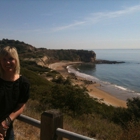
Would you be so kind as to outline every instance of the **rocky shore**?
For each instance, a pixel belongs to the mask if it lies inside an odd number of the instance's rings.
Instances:
[[[122,63],[126,63],[123,61],[115,61],[103,60],[96,60],[95,63],[98,64],[113,64]]]

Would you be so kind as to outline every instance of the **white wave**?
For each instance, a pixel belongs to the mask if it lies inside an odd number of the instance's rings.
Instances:
[[[84,78],[87,80],[90,80],[91,81],[100,83],[102,86],[100,87],[106,88],[111,87],[109,88],[116,90],[117,92],[116,91],[116,95],[118,91],[118,93],[131,93],[129,94],[133,93],[138,95],[139,97],[140,95],[140,93],[136,93],[136,92],[126,88],[118,85],[113,85],[115,84],[105,81],[103,81],[95,77],[81,72],[76,69],[73,69],[75,68],[71,65],[67,66],[67,69],[69,73],[73,73],[77,76]],[[128,96],[128,94],[125,95]]]
[[[115,85],[115,87],[119,88],[119,89],[127,91],[126,90],[128,89],[121,86]]]
[[[139,96],[140,96],[140,93],[135,93]]]
[[[115,87],[121,90],[126,91],[130,93],[134,93],[138,95],[140,94],[140,93],[136,93],[135,91],[125,88],[121,86],[115,85]]]
[[[67,69],[69,73],[73,73],[77,76],[87,79],[88,80],[90,80],[93,81],[91,80],[96,81],[94,80],[98,81],[99,81],[99,79],[93,76],[83,73],[80,72],[72,67],[72,65],[68,65],[70,66],[67,66]]]

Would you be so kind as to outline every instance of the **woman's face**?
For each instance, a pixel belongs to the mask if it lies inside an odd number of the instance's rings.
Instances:
[[[12,56],[8,55],[7,55],[3,57],[0,62],[1,66],[5,73],[6,72],[15,72],[16,65],[16,61]]]

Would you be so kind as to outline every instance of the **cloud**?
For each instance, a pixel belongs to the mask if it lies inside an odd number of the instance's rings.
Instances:
[[[58,31],[66,29],[80,25],[85,24],[85,21],[79,21],[81,22],[77,22],[64,26],[58,27],[53,29],[54,33],[56,31]]]
[[[83,18],[83,21],[79,21],[72,23],[68,25],[57,27],[52,29],[52,32],[55,32],[63,30],[69,29],[73,27],[79,26],[79,25],[94,24],[103,20],[108,19],[120,17],[125,15],[133,13],[138,12],[140,11],[140,5],[136,5],[138,6],[126,7],[124,7],[124,9],[116,11],[107,12],[103,12],[91,13],[90,16],[89,16],[85,18]]]
[[[136,6],[125,8],[122,10],[115,11],[111,12],[103,12],[105,13],[102,12],[93,14],[94,16],[94,18],[99,18],[97,19],[102,18],[104,18],[102,17],[107,18],[112,18],[119,17],[124,15],[133,13],[139,11],[140,11],[140,5],[139,5],[137,6]]]

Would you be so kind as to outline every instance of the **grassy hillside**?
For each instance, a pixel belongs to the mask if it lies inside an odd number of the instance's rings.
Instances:
[[[64,79],[58,72],[53,72],[52,80],[48,81],[44,76],[39,75],[40,66],[36,66],[38,71],[27,70],[28,66],[26,68],[22,68],[22,74],[26,76],[30,80],[31,84],[31,94],[30,99],[27,105],[28,111],[26,109],[25,113],[30,116],[34,118],[40,119],[40,114],[44,111],[50,109],[59,109],[64,115],[64,128],[71,131],[85,135],[90,137],[94,137],[100,140],[104,139],[107,140],[128,140],[134,138],[135,140],[139,140],[139,136],[140,134],[138,130],[140,130],[139,124],[140,112],[139,110],[140,106],[140,99],[136,98],[127,101],[128,108],[116,108],[112,106],[108,106],[105,104],[100,104],[96,99],[89,97],[85,88],[81,88],[77,86],[72,86],[70,79]],[[49,69],[45,69],[48,73],[51,72]],[[37,131],[36,128],[33,129]],[[57,74],[57,78],[55,78]],[[39,136],[39,131],[38,134]]]

